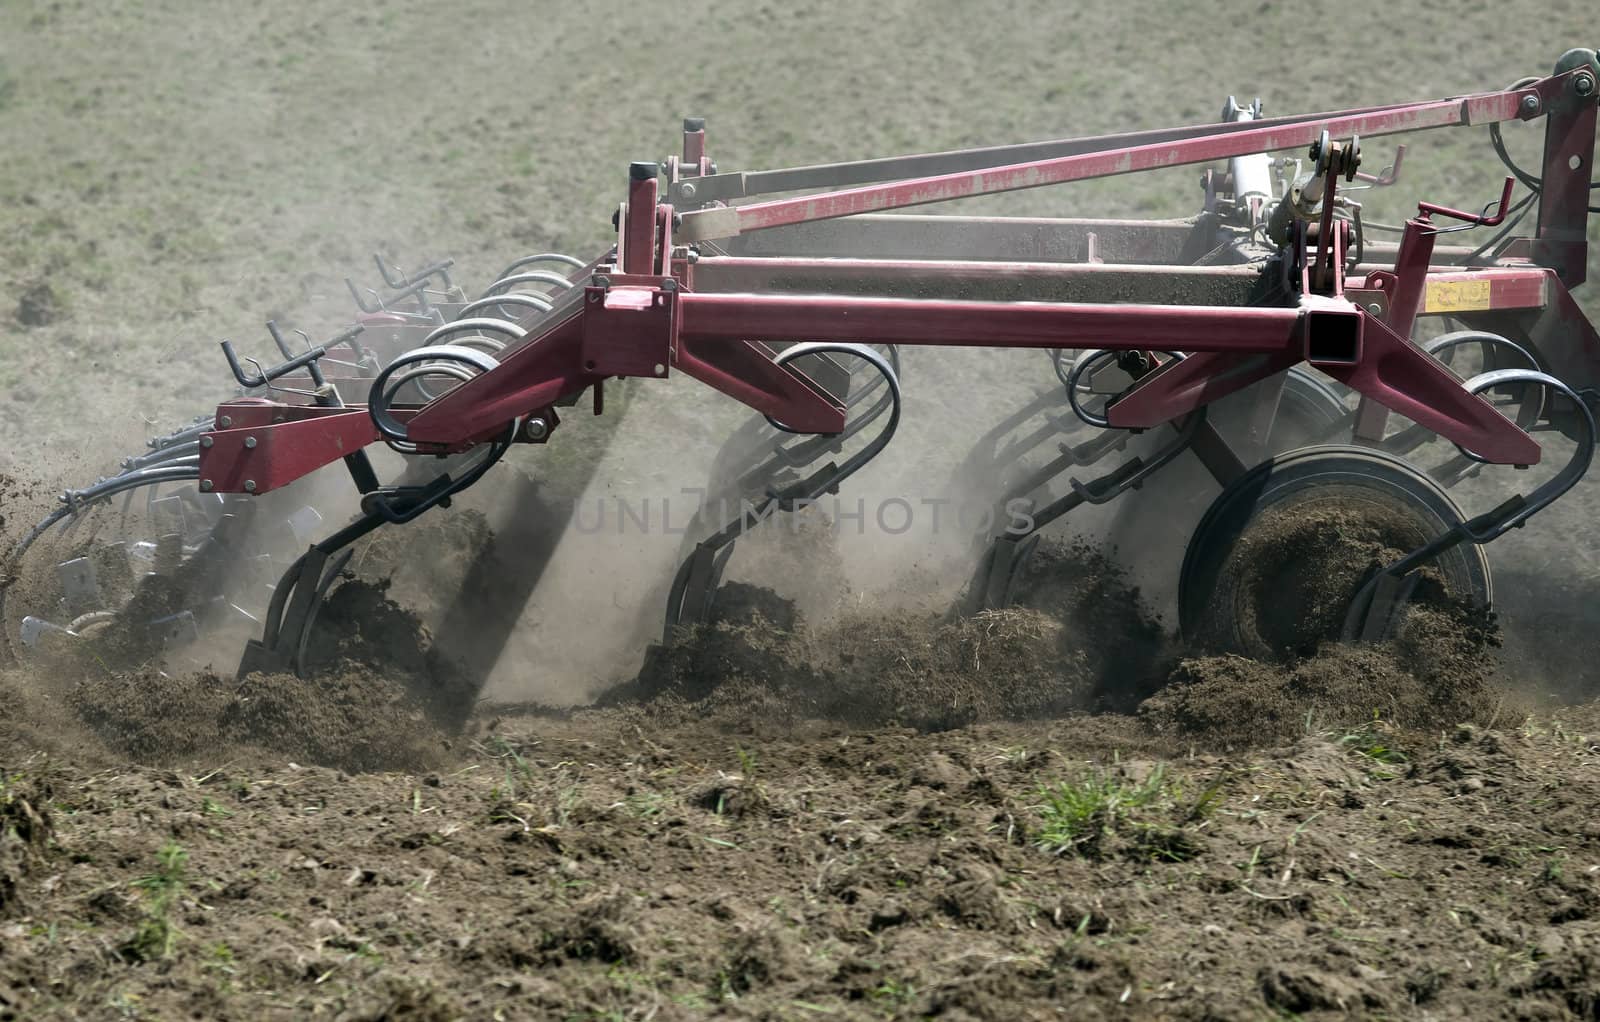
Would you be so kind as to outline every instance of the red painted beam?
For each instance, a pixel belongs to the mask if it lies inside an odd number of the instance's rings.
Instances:
[[[1320,120],[1087,153],[970,172],[953,173],[726,208],[684,213],[679,240],[691,241],[727,237],[754,230],[1087,179],[1215,161],[1243,155],[1308,146],[1325,131],[1337,139],[1357,135],[1364,137],[1519,118],[1524,97],[1540,97],[1547,83],[1561,79],[1547,79],[1526,88],[1342,114]]]
[[[1298,346],[1299,309],[1287,308],[1025,303],[857,297],[684,293],[680,298],[680,337],[691,341],[738,340],[794,341],[811,340],[918,345],[1030,348],[1098,348],[1203,351],[1277,351]]]

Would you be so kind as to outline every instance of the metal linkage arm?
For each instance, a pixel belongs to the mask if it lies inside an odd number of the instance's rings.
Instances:
[[[1323,113],[1240,122],[1226,121],[1179,127],[938,152],[757,171],[732,172],[687,178],[669,185],[668,201],[687,208],[706,202],[818,188],[825,188],[909,179],[913,177],[988,169],[1039,160],[1203,137],[1216,137],[1263,126],[1282,127],[1304,122],[1320,122],[1332,115]],[[1392,104],[1345,111],[1368,113],[1394,108]]]
[[[1288,123],[1234,121],[1235,131],[1194,130],[1177,137],[1120,148],[1098,149],[978,170],[950,172],[891,183],[740,206],[685,212],[677,236],[681,242],[737,236],[747,231],[1099,177],[1212,161],[1309,145],[1325,134],[1340,138],[1356,135],[1368,137],[1435,128],[1496,122],[1537,116],[1548,100],[1560,95],[1568,79],[1589,73],[1581,69],[1538,81],[1526,87],[1440,100],[1289,119]]]

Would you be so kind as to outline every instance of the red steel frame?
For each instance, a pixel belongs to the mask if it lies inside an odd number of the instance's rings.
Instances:
[[[1525,465],[1539,461],[1538,444],[1407,339],[1419,314],[1532,315],[1524,329],[1534,335],[1562,334],[1560,343],[1537,346],[1553,370],[1574,387],[1600,385],[1600,339],[1569,294],[1585,277],[1585,230],[1597,124],[1593,67],[1585,66],[1518,88],[1452,99],[1279,119],[1258,127],[1218,126],[1129,137],[1141,143],[757,203],[684,210],[661,201],[654,165],[635,165],[620,215],[615,271],[596,273],[554,312],[530,323],[528,339],[502,353],[499,365],[409,414],[408,437],[424,452],[455,452],[504,434],[508,423],[571,399],[610,376],[662,377],[677,369],[801,432],[834,433],[844,426],[844,406],[799,371],[775,364],[769,345],[810,341],[1060,349],[1181,350],[1192,355],[1150,374],[1109,406],[1109,422],[1123,428],[1154,427],[1305,360],[1359,392],[1364,403],[1357,436],[1380,433],[1386,409],[1403,415],[1494,463]],[[1436,215],[1468,215],[1422,204],[1388,265],[1365,264],[1344,275],[1345,223],[1300,226],[1299,255],[1332,251],[1332,281],[1318,286],[1307,263],[1297,305],[1285,307],[982,300],[825,293],[791,294],[728,290],[769,276],[854,289],[936,282],[1002,290],[1021,284],[1092,285],[1097,273],[1194,274],[1223,282],[1243,278],[1239,267],[1121,267],[1098,263],[1096,234],[1087,233],[1088,262],[738,257],[673,247],[931,202],[1305,146],[1324,134],[1368,136],[1548,117],[1542,196],[1535,236],[1482,269],[1450,266],[1465,250],[1439,250],[1445,261],[1435,267]],[[364,406],[311,409],[254,399],[223,405],[200,456],[203,489],[263,493],[380,439]],[[686,130],[684,160],[671,163],[673,195],[687,194],[676,174],[708,174],[703,127]]]

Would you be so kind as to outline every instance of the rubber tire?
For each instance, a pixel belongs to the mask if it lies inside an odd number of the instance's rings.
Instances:
[[[1272,642],[1257,634],[1241,634],[1238,614],[1222,608],[1237,608],[1242,595],[1222,573],[1237,543],[1266,510],[1307,505],[1339,496],[1368,500],[1411,517],[1426,537],[1436,536],[1462,521],[1464,516],[1449,495],[1431,479],[1396,457],[1364,448],[1332,445],[1303,448],[1268,459],[1228,486],[1209,507],[1192,534],[1185,552],[1179,583],[1179,625],[1185,639],[1204,648],[1259,657],[1272,654]],[[1482,546],[1461,543],[1434,562],[1450,592],[1485,607],[1492,605],[1492,577]]]

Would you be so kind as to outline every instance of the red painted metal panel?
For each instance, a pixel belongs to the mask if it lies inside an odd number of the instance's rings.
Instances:
[[[1152,428],[1187,415],[1196,409],[1285,370],[1302,361],[1302,353],[1297,347],[1282,351],[1242,357],[1235,353],[1213,352],[1198,353],[1181,360],[1171,362],[1140,380],[1137,386],[1108,406],[1106,413],[1108,421],[1116,428]]]
[[[1365,397],[1457,443],[1496,464],[1532,465],[1540,461],[1540,445],[1483,399],[1467,392],[1452,373],[1377,318],[1367,317],[1364,337],[1365,355],[1360,364],[1344,368],[1323,365],[1322,371],[1360,392]]]
[[[282,486],[357,451],[380,439],[365,407],[318,410],[326,413],[280,421],[245,425],[235,418],[235,427],[203,434],[199,463],[201,485],[215,492],[260,494]],[[287,409],[282,406],[273,414],[288,414],[308,409]],[[212,443],[205,447],[205,437]]]
[[[588,287],[585,299],[583,318],[582,364],[584,371],[604,376],[664,377],[671,360],[671,343],[675,293],[642,286],[620,286],[609,289]]]
[[[799,373],[777,365],[767,351],[748,340],[711,342],[680,337],[676,365],[683,372],[800,432],[835,433],[843,429],[845,418],[844,408]]]

